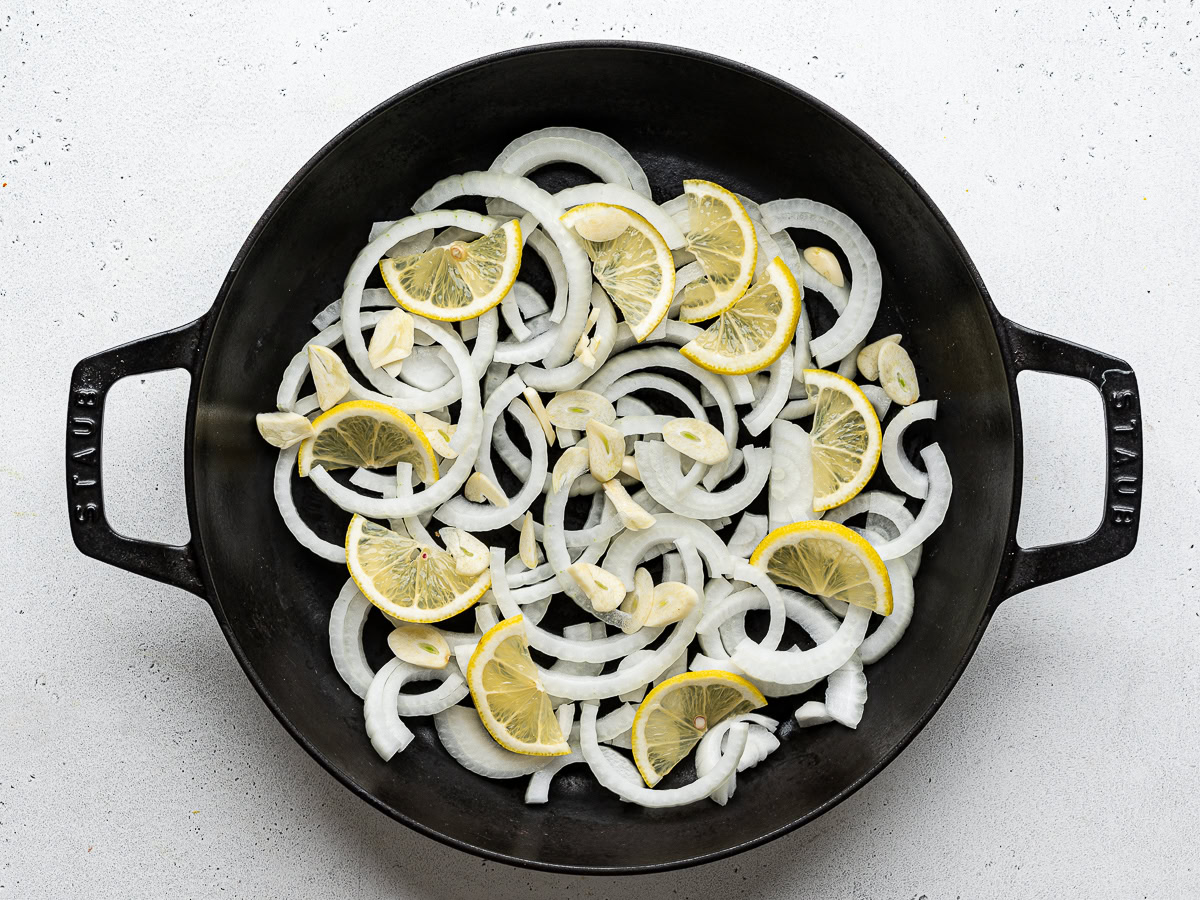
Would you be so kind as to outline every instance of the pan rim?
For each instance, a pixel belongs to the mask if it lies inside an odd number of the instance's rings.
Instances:
[[[438,72],[394,94],[361,115],[332,137],[291,177],[256,222],[239,249],[206,315],[200,342],[197,370],[189,395],[185,435],[185,482],[192,539],[204,584],[212,584],[196,503],[194,449],[198,403],[204,380],[204,366],[215,327],[237,275],[262,234],[297,186],[332,152],[359,129],[385,111],[450,78],[516,58],[537,54],[588,51],[642,52],[702,62],[753,79],[804,101],[849,131],[893,168],[931,213],[981,296],[994,329],[1005,369],[1013,431],[1013,483],[1005,547],[1013,547],[1021,498],[1023,458],[1020,408],[1006,319],[1000,314],[961,240],[930,196],[889,151],[840,112],[795,85],[753,67],[708,52],[661,43],[611,40],[581,40],[535,44],[488,54]],[[316,748],[280,708],[251,664],[211,588],[208,598],[224,636],[244,673],[268,708],[296,742],[344,787],[389,817],[438,842],[482,858],[519,868],[572,875],[621,875],[666,872],[724,859],[760,846],[802,827],[849,798],[890,764],[921,731],[953,690],[974,654],[1000,599],[1011,565],[1011,554],[1004,554],[996,569],[989,601],[960,661],[942,688],[906,732],[863,775],[820,806],[778,828],[723,849],[663,862],[627,865],[575,865],[532,859],[499,852],[436,830],[381,801]]]

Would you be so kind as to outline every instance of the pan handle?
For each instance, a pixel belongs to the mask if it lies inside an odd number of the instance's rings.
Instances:
[[[128,376],[182,367],[196,378],[205,317],[180,328],[137,340],[82,360],[72,372],[66,429],[66,468],[68,508],[73,538],[78,549],[89,557],[184,589],[206,598],[193,543],[175,546],[125,537],[112,529],[104,513],[101,456],[103,419],[106,394],[117,381]]]
[[[1106,445],[1106,490],[1103,522],[1092,534],[1081,540],[1030,548],[1019,547],[1013,537],[1006,555],[1011,562],[1004,597],[1102,566],[1128,555],[1135,546],[1140,520],[1143,460],[1140,401],[1136,377],[1128,364],[1120,359],[1058,338],[1046,335],[1009,321],[1007,327],[1008,345],[1016,371],[1029,370],[1082,378],[1092,383],[1101,393],[1105,419]]]

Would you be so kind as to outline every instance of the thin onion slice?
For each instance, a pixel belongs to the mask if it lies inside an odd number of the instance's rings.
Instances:
[[[555,757],[541,757],[514,753],[503,748],[488,733],[475,709],[470,707],[452,706],[434,716],[435,729],[442,745],[453,758],[466,769],[484,777],[499,779],[515,778],[530,774],[546,766]]]
[[[613,156],[593,145],[574,138],[554,136],[546,136],[526,143],[510,151],[507,147],[492,165],[491,170],[519,176],[524,176],[546,165],[563,162],[578,165],[589,170],[606,182],[628,188],[630,184],[629,177],[621,165]]]
[[[596,732],[597,707],[596,703],[586,703],[581,706],[580,743],[581,751],[597,779],[602,785],[623,799],[645,807],[662,808],[685,805],[707,797],[721,787],[735,772],[748,742],[748,726],[744,723],[735,724],[730,730],[728,744],[719,764],[706,774],[684,787],[672,789],[652,789],[631,780],[616,769],[601,751]]]
[[[912,463],[903,450],[903,438],[908,427],[918,421],[936,419],[938,400],[925,400],[901,409],[884,430],[882,449],[882,459],[886,472],[898,489],[917,499],[925,499],[929,489],[929,477]]]
[[[829,206],[804,199],[770,201],[760,206],[764,224],[772,232],[790,227],[815,230],[831,238],[840,246],[850,262],[851,280],[849,301],[832,329],[810,341],[811,350],[820,366],[825,367],[847,356],[865,339],[877,315],[882,291],[882,275],[874,249],[862,231],[848,216]]]
[[[297,470],[296,461],[301,445],[294,445],[279,452],[274,470],[273,491],[275,500],[285,525],[299,543],[318,556],[331,562],[346,564],[346,554],[344,546],[327,541],[316,534],[299,515],[292,492],[292,478]]]
[[[635,445],[635,459],[645,487],[654,499],[672,512],[698,519],[712,519],[737,513],[745,509],[766,485],[771,466],[771,451],[764,448],[748,447],[743,451],[745,474],[741,481],[719,492],[709,492],[697,486],[682,490],[677,475],[673,479],[670,473],[679,471],[681,455],[665,443],[658,441],[637,441]]]
[[[772,424],[770,435],[771,464],[768,485],[768,511],[769,527],[773,529],[799,521],[810,521],[821,517],[813,509],[813,474],[810,437],[807,431],[791,422],[778,420]]]
[[[911,621],[914,610],[914,590],[912,577],[907,566],[901,558],[886,563],[891,580],[893,599],[893,610],[889,616],[884,617],[874,632],[865,638],[859,649],[859,654],[864,664],[872,664],[877,662],[898,643]]]
[[[951,497],[953,482],[949,467],[939,444],[934,443],[922,449],[921,454],[928,476],[929,487],[927,496],[913,523],[895,538],[876,547],[877,552],[884,561],[902,557],[922,544],[944,521]]]
[[[529,144],[548,138],[565,138],[586,143],[605,153],[620,165],[630,186],[636,191],[647,198],[651,197],[650,186],[643,169],[633,156],[617,141],[602,133],[581,128],[565,126],[557,126],[545,128],[527,133],[511,141],[498,155],[493,163],[493,167],[504,167],[510,156]]]
[[[373,679],[364,700],[364,715],[366,732],[374,749],[384,761],[390,760],[396,753],[404,750],[414,738],[412,731],[403,723],[396,712],[395,699],[399,693],[399,686],[394,687],[394,694],[388,685],[407,664],[394,657],[382,666]]]
[[[812,649],[797,653],[767,649],[748,639],[737,645],[730,659],[752,678],[758,678],[781,684],[804,684],[827,675],[848,661],[864,639],[871,612],[863,607],[851,606],[834,637]]]
[[[362,641],[363,632],[372,604],[359,590],[352,578],[346,580],[331,610],[328,629],[330,651],[336,670],[350,689],[361,698],[365,698],[375,675],[367,660]]]
[[[794,357],[792,353],[785,352],[767,368],[768,386],[761,396],[755,401],[752,411],[744,417],[743,422],[750,435],[757,435],[769,428],[788,401],[789,391],[793,383],[793,373]]]

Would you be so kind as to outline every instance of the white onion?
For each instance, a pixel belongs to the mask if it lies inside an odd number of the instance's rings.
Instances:
[[[301,518],[295,506],[291,481],[293,474],[297,471],[296,462],[301,444],[280,450],[275,466],[273,482],[273,494],[284,524],[301,545],[323,559],[337,563],[346,564],[345,546],[327,541],[316,534]]]
[[[551,163],[566,162],[584,167],[607,182],[628,188],[630,184],[628,176],[618,161],[609,154],[593,145],[573,138],[547,136],[527,143],[511,151],[507,148],[491,166],[491,170],[522,176]]]
[[[882,459],[887,474],[899,490],[918,499],[925,499],[929,489],[929,477],[912,463],[903,451],[903,440],[905,432],[910,425],[918,421],[936,419],[937,400],[926,400],[902,408],[888,425],[883,434]]]
[[[435,729],[444,748],[459,764],[478,775],[497,779],[514,778],[530,774],[546,766],[554,757],[540,757],[514,753],[499,746],[487,731],[474,707],[452,706],[434,716]]]
[[[505,527],[520,519],[542,492],[548,470],[548,450],[538,418],[521,399],[512,399],[508,408],[524,431],[532,453],[530,478],[510,500],[507,506],[502,507],[471,502],[461,495],[455,496],[435,510],[434,515],[441,521],[456,527],[486,531]]]
[[[359,590],[352,578],[346,580],[331,610],[328,629],[331,656],[338,674],[357,696],[365,698],[375,674],[368,664],[362,642],[363,632],[372,604]]]
[[[399,685],[392,691],[388,685],[406,664],[394,657],[375,674],[364,700],[364,715],[366,732],[374,749],[383,760],[390,760],[396,753],[405,749],[414,737],[412,731],[405,726],[396,712],[396,698],[399,693]]]
[[[617,331],[617,322],[611,301],[599,285],[593,285],[592,305],[600,311],[595,332],[598,344],[594,352],[595,366],[588,366],[579,358],[556,368],[549,369],[529,363],[521,365],[518,372],[527,385],[541,391],[563,391],[575,389],[594,374],[595,368],[607,361],[615,342]]]
[[[724,544],[711,528],[701,522],[674,514],[656,514],[656,524],[640,531],[623,531],[613,540],[605,557],[604,568],[620,580],[628,592],[634,589],[633,577],[636,566],[643,559],[650,548],[660,544],[679,544],[680,539],[686,539],[700,554],[712,575],[727,575],[732,567],[732,561]]]
[[[673,789],[649,789],[639,782],[634,782],[615,768],[604,754],[597,740],[596,727],[597,705],[593,703],[582,704],[580,727],[580,744],[582,753],[597,779],[602,785],[625,800],[647,807],[662,808],[685,805],[707,797],[727,781],[734,773],[745,749],[748,739],[748,726],[744,723],[734,724],[729,733],[729,741],[720,762],[713,770],[684,787]]]
[[[760,205],[764,224],[772,232],[791,227],[815,230],[831,238],[843,249],[849,261],[852,279],[848,304],[831,330],[811,340],[811,349],[819,364],[824,367],[847,356],[866,336],[874,322],[879,306],[882,287],[882,276],[874,249],[861,230],[850,218],[834,208],[810,200],[794,199],[773,201]]]
[[[708,492],[697,486],[687,489],[669,473],[679,472],[680,453],[661,441],[637,441],[635,445],[635,457],[643,483],[650,494],[657,502],[676,513],[698,519],[711,519],[740,512],[760,493],[768,478],[771,466],[771,452],[765,448],[747,447],[743,452],[745,475],[741,481],[720,492]]]
[[[744,417],[743,423],[751,435],[757,435],[768,428],[776,419],[779,413],[788,401],[789,390],[793,382],[793,369],[794,359],[793,354],[785,351],[767,370],[769,382],[767,388],[754,404],[752,411]]]
[[[883,618],[875,631],[865,638],[859,649],[859,654],[864,664],[872,664],[878,661],[898,643],[911,621],[914,610],[914,590],[912,577],[907,566],[901,558],[886,563],[892,587],[893,607],[891,614]]]
[[[772,424],[770,435],[771,464],[768,485],[768,513],[769,525],[772,530],[787,524],[821,518],[813,509],[813,474],[810,437],[807,431],[791,422],[778,420]]]
[[[877,418],[881,421],[884,419],[892,404],[891,398],[887,396],[886,392],[878,385],[867,384],[865,385],[859,385],[860,389],[870,402],[875,411]]]
[[[896,538],[875,548],[884,561],[901,557],[918,547],[941,525],[948,509],[953,483],[951,474],[943,452],[936,442],[921,450],[921,457],[925,464],[929,487],[928,494],[912,525],[907,528]]]
[[[647,198],[651,196],[650,186],[642,168],[636,160],[622,145],[605,134],[585,129],[565,126],[545,128],[524,134],[510,142],[495,159],[493,166],[504,166],[510,156],[529,144],[548,138],[565,138],[586,143],[605,153],[620,165],[627,181],[633,189]]]
[[[803,684],[825,676],[847,662],[864,639],[871,611],[857,606],[851,606],[834,637],[812,649],[797,653],[766,649],[747,639],[738,644],[731,656],[732,661],[751,677],[779,683]]]

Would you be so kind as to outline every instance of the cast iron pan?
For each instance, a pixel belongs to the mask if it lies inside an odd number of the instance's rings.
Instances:
[[[400,822],[458,848],[512,864],[577,873],[643,872],[695,864],[748,849],[812,820],[877,774],[927,722],[957,680],[999,602],[1019,591],[1091,569],[1127,555],[1136,543],[1140,505],[1141,443],[1138,386],[1129,365],[1117,358],[1023,328],[999,315],[963,247],[930,199],[886,151],[835,111],[786,83],[736,63],[680,48],[628,43],[571,43],[509,51],[453,69],[397,94],[333,138],[286,186],[248,236],[208,314],[186,326],[81,361],[73,373],[67,428],[68,497],[75,544],[87,555],[190,591],[208,601],[239,662],[267,704],[298,742],[347,787]],[[283,365],[311,334],[310,317],[334,297],[373,220],[401,217],[424,187],[448,174],[484,167],[510,139],[533,128],[576,124],[612,134],[642,162],[659,201],[679,193],[682,177],[709,178],[758,200],[798,195],[829,203],[853,216],[873,243],[884,271],[883,314],[873,337],[900,330],[919,368],[924,396],[940,399],[936,433],[956,478],[947,522],[927,545],[917,584],[919,609],[902,643],[869,672],[870,701],[857,732],[833,725],[791,732],[768,762],[742,775],[734,801],[652,812],[618,802],[577,766],[563,771],[544,807],[523,805],[523,781],[493,782],[465,772],[442,751],[427,723],[416,721],[417,741],[388,765],[377,758],[364,734],[361,705],[332,667],[327,644],[327,614],[346,572],[303,551],[283,527],[271,497],[272,452],[254,431],[253,414],[270,409]],[[1015,376],[1025,369],[1085,378],[1102,393],[1108,439],[1104,523],[1085,540],[1027,550],[1015,542],[1023,448]],[[100,456],[104,394],[121,377],[177,367],[192,373],[184,459],[192,539],[185,547],[147,543],[115,534],[104,517]],[[332,538],[345,521],[323,521],[316,500],[301,490],[300,505]],[[744,141],[738,128],[710,128],[712,122],[754,122],[771,141]],[[555,187],[579,173],[543,173]],[[662,114],[704,108],[705,115]],[[453,114],[469,100],[470,116]]]

